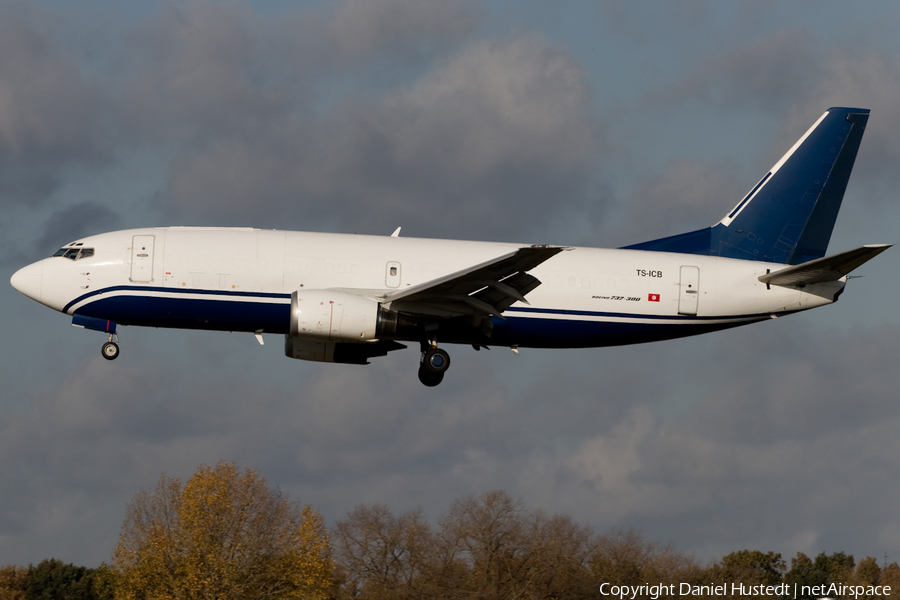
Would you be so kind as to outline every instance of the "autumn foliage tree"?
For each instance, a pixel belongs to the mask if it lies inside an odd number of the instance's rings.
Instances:
[[[337,522],[334,532],[335,553],[341,577],[339,599],[344,600],[579,600],[603,598],[603,584],[635,586],[627,595],[635,600],[674,597],[653,591],[647,584],[673,586],[676,593],[685,585],[698,586],[727,583],[723,598],[773,598],[769,595],[732,591],[731,584],[774,586],[783,583],[806,585],[835,582],[852,585],[891,585],[892,595],[900,588],[900,569],[895,562],[880,569],[874,558],[865,558],[856,566],[853,557],[840,553],[818,555],[814,561],[799,553],[790,571],[779,553],[750,550],[733,551],[719,560],[705,565],[667,545],[656,544],[631,529],[601,535],[565,516],[530,510],[503,491],[491,491],[454,500],[447,514],[431,525],[418,509],[395,516],[384,504],[360,505]],[[893,597],[883,594],[858,597],[862,600]]]
[[[418,510],[395,516],[383,505],[359,506],[336,525],[335,538],[338,559],[345,576],[343,591],[345,597],[363,600],[468,598],[489,599],[586,598],[597,590],[589,568],[592,549],[591,532],[564,515],[550,516],[540,511],[530,512],[504,491],[491,491],[481,495],[457,499],[435,529],[429,525]]]
[[[0,600],[27,600],[28,573],[28,569],[24,567],[8,565],[0,567]]]
[[[877,559],[868,556],[857,563],[852,555],[822,553],[812,559],[798,552],[789,569],[779,553],[750,550],[735,551],[705,565],[667,545],[658,545],[631,529],[600,535],[564,514],[553,515],[526,509],[522,503],[501,490],[455,499],[444,516],[431,524],[418,509],[395,516],[385,504],[361,505],[337,522],[333,533],[334,557],[322,520],[311,508],[294,505],[253,470],[239,471],[232,463],[219,463],[215,468],[203,466],[186,484],[162,476],[155,490],[138,492],[129,505],[113,564],[90,569],[51,559],[26,567],[0,566],[0,600],[154,600],[159,599],[200,600],[307,598],[313,600],[590,600],[615,595],[610,586],[633,586],[626,595],[632,600],[658,600],[672,595],[652,586],[696,586],[727,585],[723,598],[772,599],[768,592],[743,586],[797,585],[797,600],[819,597],[812,587],[831,584],[863,586],[857,600],[889,599],[900,589],[900,568],[895,562],[879,568]]]
[[[214,467],[203,466],[183,486],[179,479],[161,478],[154,491],[142,490],[135,495],[127,509],[120,540],[114,552],[113,566],[117,576],[117,598],[130,599],[157,598],[276,599],[287,598],[324,599],[328,597],[334,569],[327,532],[319,515],[310,507],[300,507],[290,502],[279,490],[270,488],[263,477],[251,469],[239,471],[233,463],[220,463]]]
[[[418,598],[426,595],[425,591],[434,581],[434,570],[436,541],[431,527],[418,509],[395,517],[385,505],[380,503],[369,506],[360,506],[348,514],[345,519],[337,523],[334,533],[338,548],[338,562],[346,579],[345,586],[349,596],[361,596],[369,600]]]
[[[625,585],[638,586],[651,582],[667,585],[686,583],[691,584],[709,583],[709,569],[702,569],[692,556],[683,554],[668,545],[661,545],[645,539],[641,534],[633,530],[618,530],[595,538],[590,561],[591,573],[599,584]],[[651,597],[651,593],[640,591],[635,594],[635,598],[641,600]]]

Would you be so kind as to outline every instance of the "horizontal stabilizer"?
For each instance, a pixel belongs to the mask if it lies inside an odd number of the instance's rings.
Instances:
[[[889,248],[891,244],[868,245],[834,255],[817,259],[761,276],[757,279],[763,283],[783,286],[802,287],[809,285],[839,280],[855,269]]]

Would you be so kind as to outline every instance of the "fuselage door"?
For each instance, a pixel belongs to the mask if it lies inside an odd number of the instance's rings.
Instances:
[[[149,283],[153,281],[153,271],[154,249],[155,236],[151,235],[138,235],[133,236],[131,273],[130,280],[136,283]]]
[[[385,276],[385,285],[389,288],[395,288],[399,287],[401,279],[401,264],[395,261],[387,262]]]
[[[678,313],[681,315],[696,315],[698,310],[699,290],[699,275],[700,271],[699,267],[691,266],[681,266],[680,271],[680,281],[679,304]]]

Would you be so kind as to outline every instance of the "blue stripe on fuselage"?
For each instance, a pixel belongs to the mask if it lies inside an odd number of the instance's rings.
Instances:
[[[474,337],[471,329],[451,331],[442,328],[439,338],[446,343],[484,343],[488,345],[557,348],[597,347],[623,345],[684,337],[733,327],[769,318],[769,315],[744,315],[725,317],[667,316],[515,307],[504,312],[505,319],[493,318],[493,332],[489,339]],[[69,303],[68,308],[85,301],[72,313],[115,321],[121,325],[250,332],[262,330],[268,333],[288,333],[290,320],[290,296],[286,294],[192,290],[174,290],[167,288],[142,288],[135,286],[119,286],[95,291]],[[652,322],[636,323],[621,319],[640,319]],[[239,296],[242,300],[229,300],[229,296]],[[134,292],[148,292],[138,296]],[[251,301],[256,296],[260,302]]]
[[[72,313],[110,320],[122,325],[231,331],[254,331],[263,330],[269,333],[288,333],[290,321],[290,295],[246,292],[220,292],[201,290],[182,291],[165,288],[142,288],[134,286],[118,286],[95,291],[70,302],[66,307],[66,312],[73,306],[93,296],[102,296],[79,307]],[[162,292],[179,296],[153,295],[152,292]],[[151,292],[147,295],[132,295],[136,292]],[[251,298],[269,299],[255,303]],[[242,300],[229,300],[229,296],[240,297]],[[281,299],[283,302],[272,302],[271,299]],[[114,294],[121,291],[130,292],[126,294]]]
[[[252,292],[217,290],[212,290],[156,287],[146,286],[135,286],[121,285],[102,288],[86,293],[72,300],[63,308],[62,312],[67,313],[71,307],[87,299],[98,295],[119,292],[138,292],[143,294],[156,292],[170,294],[177,294],[186,297],[199,295],[203,296],[234,297],[245,298],[290,299],[291,294],[262,292]]]
[[[767,319],[767,316],[747,317],[731,319],[720,319],[716,322],[698,322],[693,319],[670,319],[666,322],[639,323],[622,321],[578,320],[553,318],[548,316],[539,318],[509,317],[505,320],[493,319],[494,327],[488,345],[546,348],[580,348],[629,345],[684,337],[731,328]]]
[[[736,319],[755,319],[767,318],[769,314],[751,314],[720,316],[696,316],[678,315],[680,316],[652,314],[602,312],[578,310],[552,309],[515,307],[509,308],[503,313],[505,317],[516,313],[531,314],[562,315],[592,317],[642,319],[674,321],[716,321]]]

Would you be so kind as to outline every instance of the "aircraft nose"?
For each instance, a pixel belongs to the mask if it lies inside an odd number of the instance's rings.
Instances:
[[[43,262],[41,261],[27,266],[14,273],[10,279],[11,285],[19,292],[35,300],[40,301],[41,297]]]

